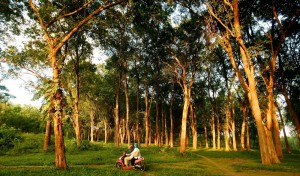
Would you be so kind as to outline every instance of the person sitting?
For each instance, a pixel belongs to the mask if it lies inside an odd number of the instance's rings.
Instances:
[[[125,157],[124,162],[125,162],[125,166],[129,167],[129,161],[133,159],[134,158],[138,159],[136,158],[141,157],[139,147],[137,143],[134,144],[134,149],[130,154],[130,156]]]

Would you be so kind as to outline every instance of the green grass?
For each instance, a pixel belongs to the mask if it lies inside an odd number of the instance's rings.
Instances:
[[[175,176],[179,175],[192,176],[200,175],[207,176],[238,175],[242,173],[244,175],[276,175],[280,176],[287,175],[300,175],[300,153],[294,152],[292,155],[284,154],[284,159],[281,164],[275,164],[271,166],[265,166],[261,164],[259,151],[239,152],[229,152],[203,149],[193,150],[189,148],[185,154],[180,154],[178,148],[161,147],[151,146],[147,148],[141,145],[141,154],[145,157],[146,171],[142,172],[136,171],[124,171],[115,169],[115,161],[119,158],[123,151],[127,150],[127,146],[123,145],[116,149],[112,143],[106,144],[101,142],[89,144],[87,142],[85,147],[77,149],[74,140],[66,140],[66,157],[69,168],[66,170],[59,170],[55,168],[55,164],[54,151],[43,152],[41,143],[32,145],[33,139],[36,139],[35,143],[43,138],[40,136],[31,135],[27,134],[27,139],[18,150],[13,149],[0,157],[0,175],[10,175],[15,176],[22,175],[63,176],[92,176],[97,175],[110,176],[116,176],[120,175],[128,176],[132,175],[137,176]],[[38,147],[35,150],[32,146]],[[27,144],[32,147],[26,147]],[[19,153],[16,151],[22,151]]]

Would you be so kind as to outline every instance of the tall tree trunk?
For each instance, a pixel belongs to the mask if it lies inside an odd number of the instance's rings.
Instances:
[[[247,151],[250,151],[251,148],[250,143],[250,135],[249,130],[248,119],[246,122],[246,134],[247,138],[246,136],[247,140],[247,146],[246,144],[247,148]]]
[[[93,142],[94,140],[94,111],[91,107],[90,112],[90,141]]]
[[[213,103],[212,102],[212,107],[211,122],[211,132],[213,139],[213,149],[216,149],[216,137],[215,122],[215,111]]]
[[[76,139],[77,147],[79,147],[81,143],[80,133],[80,129],[79,112],[79,108],[78,104],[79,100],[79,57],[78,50],[76,50],[76,61],[74,65],[75,76],[75,80],[76,84],[75,85],[76,87],[75,92],[74,109],[74,120],[73,127],[74,125]]]
[[[55,146],[55,158],[56,168],[61,168],[65,169],[68,167],[65,155],[65,147],[63,133],[62,124],[63,124],[62,120],[63,108],[63,96],[61,88],[61,79],[60,77],[61,71],[59,67],[59,63],[57,63],[56,58],[56,52],[55,54],[53,50],[52,52],[51,58],[51,62],[53,70],[53,79],[54,87],[58,88],[55,93],[52,100],[52,104],[54,105],[55,111],[54,115],[53,116],[54,126]]]
[[[159,95],[158,90],[158,85],[156,85],[156,98],[155,96],[156,104],[156,114],[155,129],[155,145],[158,146],[160,145],[160,139],[159,124],[159,102],[158,93]]]
[[[221,148],[221,143],[220,145],[221,141],[221,126],[219,116],[217,113],[216,117],[217,115],[217,136],[218,134],[217,143],[217,149],[220,150]]]
[[[291,149],[288,142],[286,134],[285,127],[281,112],[277,103],[275,103],[275,105],[279,114],[281,123],[284,136],[285,144],[287,153],[290,154],[291,153]]]
[[[246,129],[247,117],[247,108],[248,107],[244,106],[242,108],[243,115],[243,119],[241,133],[241,149],[243,152],[246,148],[245,147],[245,133]]]
[[[284,96],[286,102],[289,110],[291,112],[293,120],[294,120],[294,123],[296,127],[297,135],[299,143],[300,145],[300,126],[299,119],[294,107],[291,102],[288,96],[288,95],[287,91],[285,87],[283,87],[283,92],[282,92]]]
[[[119,147],[120,139],[119,131],[120,125],[120,120],[119,103],[119,99],[120,89],[122,77],[122,66],[120,63],[119,70],[119,75],[117,84],[116,93],[115,103],[114,114],[114,121],[115,125],[114,136],[114,142],[116,147]]]
[[[181,126],[180,144],[180,153],[185,153],[186,151],[186,142],[187,128],[186,130],[187,120],[188,112],[190,101],[191,89],[192,88],[188,86],[190,85],[184,84],[183,83],[184,93],[184,102],[182,115]],[[183,80],[186,80],[186,78],[183,78]],[[184,73],[183,75],[185,75]]]
[[[226,115],[225,113],[226,118],[225,129],[225,150],[228,151],[230,150],[229,139],[230,139],[229,134],[230,126],[229,128],[230,122],[229,124],[230,115],[229,104],[228,102],[225,112],[226,110]]]
[[[123,80],[124,78],[124,84],[126,104],[126,127],[127,141],[128,147],[129,147],[131,143],[130,136],[130,130],[129,126],[130,114],[129,109],[130,111],[129,98],[128,86],[127,79],[127,63],[126,59],[123,63],[124,71]]]
[[[46,123],[46,128],[44,142],[43,148],[45,152],[48,150],[48,147],[50,143],[51,135],[51,123],[52,123],[51,119],[48,119]]]
[[[147,148],[149,144],[149,134],[150,130],[149,121],[149,104],[148,95],[149,97],[148,93],[149,95],[148,90],[147,82],[145,79],[144,83],[145,89],[145,112],[144,117],[145,115],[145,129],[146,127],[145,131],[146,135],[145,133],[145,144]]]
[[[232,94],[230,90],[228,90],[229,101],[230,107],[231,124],[232,139],[233,149],[235,151],[237,151],[236,133],[235,117],[234,102],[232,96]]]
[[[105,138],[104,143],[107,144],[108,140],[108,124],[109,126],[107,119],[104,120],[105,130],[105,137],[104,135]]]
[[[209,148],[208,139],[207,126],[205,122],[204,126],[204,130],[205,140],[205,146],[207,150]]]
[[[193,144],[193,149],[197,149],[197,142],[198,144],[197,135],[198,137],[197,130],[197,124],[196,117],[196,113],[193,108],[192,104],[190,104],[190,124],[192,132]]]
[[[168,128],[167,122],[166,111],[164,114],[164,124],[165,138],[165,145],[168,146],[169,145],[169,141]]]
[[[160,141],[160,146],[163,146],[164,142],[165,134],[165,112],[164,107],[160,108],[162,109],[161,112],[162,116],[161,114],[161,132],[160,139],[161,143]]]
[[[136,135],[137,141],[140,147],[140,140],[139,125],[140,121],[139,118],[140,108],[139,110],[140,102],[140,91],[139,86],[140,82],[138,77],[137,80],[137,90],[136,105]]]
[[[170,117],[170,147],[173,148],[174,146],[174,129],[173,114],[173,106],[174,96],[172,91],[170,101],[170,115],[169,113]]]

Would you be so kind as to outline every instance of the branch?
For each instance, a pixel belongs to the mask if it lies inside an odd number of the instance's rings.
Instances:
[[[126,1],[127,0],[120,0],[120,1],[101,7],[100,7],[93,12],[81,21],[69,32],[55,48],[56,51],[60,49],[65,43],[65,41],[66,43],[73,34],[74,36],[74,33],[78,31],[79,27],[80,28],[89,21],[96,15],[104,10],[117,5],[122,3]]]
[[[227,0],[224,0],[224,3],[229,6],[232,11],[233,11],[233,7],[231,3]]]
[[[75,14],[83,9],[88,5],[94,1],[95,0],[91,0],[89,1],[79,8],[72,12],[65,14],[53,19],[53,20],[49,22],[44,26],[47,28],[52,24],[57,21],[61,20],[61,19],[72,15]]]
[[[231,36],[234,36],[233,32],[223,23],[221,19],[217,17],[217,16],[213,11],[211,7],[208,3],[206,3],[209,13],[223,26],[226,30],[227,31],[229,32]]]
[[[51,44],[51,38],[48,33],[47,31],[47,27],[46,27],[42,18],[38,10],[32,1],[33,0],[29,0],[29,4],[32,9],[37,16],[39,20],[40,26],[41,24],[42,29],[44,32],[44,34],[49,45]]]

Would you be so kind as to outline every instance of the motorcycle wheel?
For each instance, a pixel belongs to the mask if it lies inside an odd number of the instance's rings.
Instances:
[[[118,162],[117,162],[115,166],[116,166],[117,169],[122,169],[122,164]]]
[[[140,165],[140,169],[138,170],[143,171],[145,170],[145,166],[144,162],[141,162]]]

